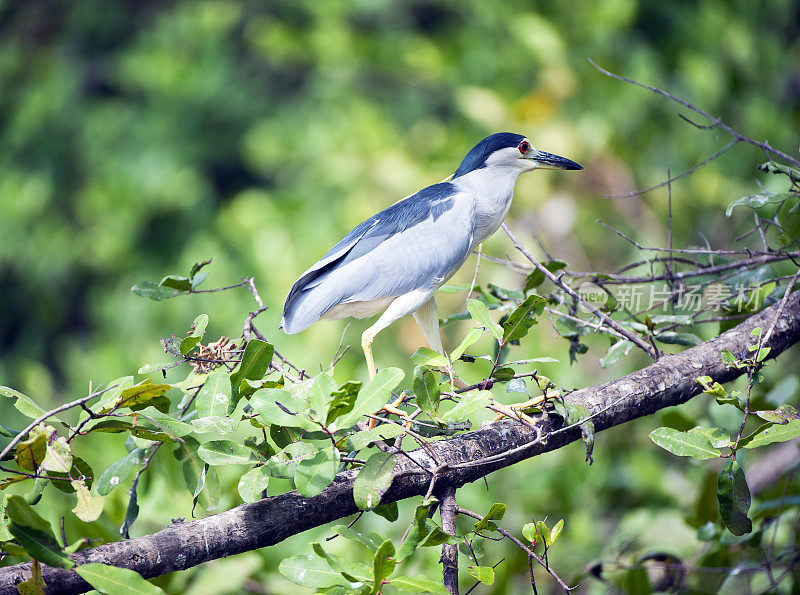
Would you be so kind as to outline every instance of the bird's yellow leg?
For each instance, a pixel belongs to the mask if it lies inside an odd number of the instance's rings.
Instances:
[[[438,309],[434,297],[432,297],[416,310],[413,315],[422,330],[425,337],[431,349],[447,357],[442,344],[438,314]],[[457,376],[453,374],[452,368],[448,366],[443,372],[453,379],[453,383],[456,388],[465,388],[469,385]]]
[[[524,413],[524,411],[531,408],[540,406],[549,399],[555,399],[560,397],[559,391],[555,390],[545,390],[543,394],[523,402],[510,405],[495,404],[495,408],[499,411],[494,421],[496,421],[505,417],[517,417],[525,419],[532,422],[532,418]]]
[[[368,336],[366,330],[362,335],[361,345],[364,353],[369,375],[370,379],[371,380],[375,378],[377,372],[375,366],[372,351],[372,345],[374,340],[374,336]]]

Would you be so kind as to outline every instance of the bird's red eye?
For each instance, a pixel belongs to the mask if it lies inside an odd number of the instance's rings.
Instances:
[[[530,149],[530,143],[526,140],[522,140],[518,146],[518,148],[521,154],[523,154],[527,153]]]

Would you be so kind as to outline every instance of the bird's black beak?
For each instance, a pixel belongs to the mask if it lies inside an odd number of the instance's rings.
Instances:
[[[539,163],[539,168],[546,169],[575,170],[583,170],[583,167],[577,163],[569,159],[542,151],[539,150],[534,152],[529,158],[538,163]]]

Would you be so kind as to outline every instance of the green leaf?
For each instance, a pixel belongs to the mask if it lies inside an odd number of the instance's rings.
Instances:
[[[131,292],[138,296],[151,299],[155,301],[160,301],[174,297],[183,293],[168,287],[160,285],[152,281],[143,281],[131,287]]]
[[[233,390],[234,399],[238,401],[240,386],[243,380],[260,380],[266,373],[272,360],[274,350],[273,346],[259,339],[251,339],[247,344],[242,355],[242,360],[239,366],[230,376],[231,385]],[[231,411],[235,403],[232,403]]]
[[[173,275],[167,275],[159,282],[159,287],[166,287],[180,291],[185,292],[189,291],[191,288],[191,282],[189,278],[183,276]]]
[[[485,516],[474,524],[474,529],[476,533],[485,530],[496,530],[496,525],[490,521],[502,520],[506,510],[506,505],[502,503],[494,503]]]
[[[406,536],[397,553],[396,557],[398,562],[403,562],[409,558],[414,552],[419,544],[427,535],[429,531],[426,524],[430,513],[430,505],[421,505],[416,507],[414,515],[414,519]]]
[[[352,411],[336,420],[336,427],[341,428],[348,428],[354,426],[363,415],[375,413],[388,402],[392,391],[402,380],[405,372],[397,368],[387,368],[379,371],[369,384],[360,391]]]
[[[628,354],[633,346],[632,342],[628,340],[619,340],[613,344],[599,361],[602,368],[605,368],[615,363]]]
[[[42,422],[29,432],[28,437],[17,444],[15,455],[15,461],[20,468],[29,471],[36,471],[44,460],[47,453],[47,446],[51,433],[56,431]]]
[[[528,275],[525,282],[524,291],[526,292],[537,287],[543,283],[545,279],[545,275],[537,268]],[[554,273],[559,270],[566,268],[567,264],[566,262],[555,259],[544,264],[545,268],[551,272]]]
[[[123,458],[111,464],[101,475],[98,479],[96,488],[98,493],[103,496],[108,494],[118,485],[124,482],[133,475],[136,470],[141,469],[144,463],[145,453],[144,449],[136,448],[130,452]]]
[[[187,487],[193,498],[193,509],[201,495],[204,499],[204,505],[206,509],[210,509],[214,507],[214,499],[210,488],[214,486],[206,486],[206,465],[198,455],[199,443],[194,437],[188,436],[184,438],[182,443],[178,443],[173,451],[176,459],[181,463],[183,476]]]
[[[250,470],[241,477],[238,483],[238,492],[244,502],[249,503],[255,502],[261,499],[263,491],[268,487],[269,479],[268,469],[265,465],[257,466]]]
[[[293,583],[310,588],[322,588],[337,585],[347,585],[348,581],[342,577],[340,573],[332,569],[326,560],[310,554],[298,554],[281,560],[277,570]]]
[[[384,540],[373,556],[373,593],[377,593],[381,588],[383,581],[387,579],[394,571],[396,564],[394,559],[395,549],[391,540]]]
[[[543,313],[546,303],[546,299],[536,294],[531,294],[519,305],[515,311],[510,314],[503,324],[504,331],[503,336],[503,342],[518,340],[524,337],[532,326],[539,323],[535,317],[539,316]]]
[[[564,524],[564,519],[560,519],[552,528],[550,531],[550,543],[547,545],[552,545],[556,542],[563,530]]]
[[[14,406],[20,413],[32,419],[38,418],[47,413],[29,397],[11,388],[4,386],[0,386],[0,396],[15,399]],[[59,421],[59,417],[53,416],[49,419]]]
[[[312,497],[322,492],[334,480],[339,462],[339,452],[331,446],[315,453],[313,457],[302,459],[297,465],[294,477],[295,486],[300,494],[306,497]]]
[[[701,460],[718,457],[721,453],[718,449],[712,446],[707,436],[697,433],[682,432],[666,427],[661,427],[652,431],[649,436],[654,443],[675,455],[682,456],[689,456]]]
[[[307,401],[282,389],[260,389],[251,396],[249,404],[261,417],[263,423],[284,427],[300,428],[310,431],[319,430],[319,426],[309,419],[307,413],[309,406]]]
[[[389,583],[392,586],[403,592],[418,593],[431,593],[437,595],[448,595],[448,591],[444,586],[441,581],[433,580],[426,578],[416,577],[398,576],[391,579]]]
[[[317,556],[326,560],[331,568],[339,573],[347,580],[351,582],[358,582],[369,583],[373,576],[373,569],[369,566],[362,563],[352,562],[339,556],[334,556],[325,551],[320,543],[312,543],[311,546]]]
[[[255,461],[252,451],[240,443],[229,440],[214,440],[202,444],[198,449],[198,455],[202,460],[211,465],[249,464]]]
[[[159,411],[152,407],[148,407],[133,414],[138,424],[129,429],[130,433],[135,436],[155,441],[175,440],[193,432],[194,428],[189,424]]]
[[[503,367],[493,371],[490,377],[499,382],[507,382],[513,379],[515,372],[513,368],[509,367]]]
[[[69,444],[64,437],[59,437],[48,443],[45,457],[41,464],[42,468],[50,472],[54,472],[67,473],[72,468],[73,460]]]
[[[384,518],[390,522],[396,521],[399,517],[399,512],[397,502],[391,502],[386,504],[382,504],[374,508],[373,511],[376,514]]]
[[[74,562],[66,556],[56,540],[49,523],[39,516],[21,496],[11,495],[5,500],[6,512],[8,519],[7,530],[19,543],[31,557],[49,565],[69,569],[75,566]]]
[[[174,387],[170,384],[154,384],[149,378],[131,387],[123,389],[113,400],[104,403],[99,409],[93,407],[94,411],[99,414],[103,414],[111,412],[119,408],[126,407],[131,408],[135,406],[142,406],[162,396],[169,390]]]
[[[471,328],[460,344],[458,346],[450,355],[450,361],[454,362],[458,360],[468,348],[480,339],[482,332],[480,328]]]
[[[486,330],[498,341],[503,341],[503,331],[499,324],[496,323],[492,320],[484,303],[478,300],[469,298],[467,301],[467,306],[473,320],[479,324],[483,325]]]
[[[732,444],[730,435],[724,428],[713,428],[697,426],[690,429],[687,433],[694,434],[699,434],[705,436],[713,448],[729,448]]]
[[[426,413],[432,417],[436,417],[438,411],[440,399],[440,391],[437,378],[431,370],[423,366],[417,366],[414,371],[413,389],[415,394],[417,405]]]
[[[102,593],[113,595],[150,595],[163,594],[164,590],[149,582],[136,572],[130,569],[120,568],[100,563],[89,563],[75,567],[75,572],[93,587]]]
[[[207,416],[194,419],[190,422],[193,428],[200,434],[207,433],[220,437],[227,435],[235,431],[238,426],[238,420],[228,417]]]
[[[89,523],[94,522],[99,517],[103,510],[105,498],[101,495],[96,496],[91,494],[89,489],[86,485],[83,480],[76,480],[71,482],[73,488],[75,489],[77,500],[75,507],[71,509],[76,516],[83,521]]]
[[[208,315],[204,314],[200,314],[195,320],[192,326],[192,329],[189,335],[181,340],[179,348],[181,353],[185,356],[187,354],[199,344],[203,337],[209,321]]]
[[[323,372],[312,378],[291,387],[292,394],[306,400],[310,409],[308,413],[317,421],[322,422],[326,419],[328,411],[333,399],[331,393],[337,390],[335,382],[331,376],[327,373]]]
[[[448,364],[445,356],[425,347],[420,347],[410,358],[413,363],[422,366],[439,367],[446,368]]]
[[[454,536],[444,532],[439,526],[434,526],[420,543],[420,547],[435,547],[445,543],[457,543],[457,538]],[[429,523],[434,522],[429,520]]]
[[[797,195],[792,192],[777,193],[779,194],[764,193],[746,196],[736,200],[730,203],[726,210],[726,217],[730,217],[734,209],[738,206],[745,206],[751,209],[757,209],[769,204],[778,204]]]
[[[348,437],[351,444],[354,450],[360,450],[372,443],[378,440],[387,440],[398,436],[404,432],[404,428],[399,425],[386,423],[369,430],[362,430],[355,433]]]
[[[328,425],[339,417],[352,411],[354,407],[359,392],[362,386],[362,382],[358,381],[348,381],[330,394],[332,398],[329,406],[325,423]]]
[[[392,475],[395,459],[395,453],[379,452],[370,456],[359,472],[354,482],[353,495],[356,505],[362,510],[370,510],[379,504],[382,496],[391,485]]]
[[[382,537],[375,533],[366,533],[358,532],[346,526],[338,524],[331,527],[332,532],[345,538],[352,541],[357,541],[365,546],[372,552],[376,552],[382,543]]]
[[[195,406],[200,417],[217,417],[226,416],[231,409],[231,381],[224,367],[209,373],[195,400]]]
[[[800,436],[800,420],[795,420],[782,425],[763,424],[747,437],[741,440],[739,445],[747,449],[751,449],[777,442],[784,442]]]
[[[744,535],[752,531],[752,522],[748,517],[751,500],[750,492],[746,480],[744,472],[736,460],[731,460],[722,470],[719,475],[717,493],[721,517],[726,528],[732,533],[739,536]]]
[[[488,586],[494,585],[495,577],[494,569],[489,566],[468,566],[467,569],[468,573],[480,582]]]
[[[21,526],[26,526],[41,532],[47,534],[54,544],[55,538],[52,532],[50,523],[40,516],[23,497],[16,495],[11,495],[5,500],[6,512],[9,520],[14,522]]]
[[[703,342],[698,336],[692,333],[682,333],[670,331],[666,331],[655,335],[655,339],[660,342],[666,344],[673,344],[689,346],[695,346]]]
[[[472,391],[460,395],[459,402],[451,409],[443,414],[440,418],[444,421],[459,421],[467,419],[469,415],[488,406],[491,401],[491,392],[483,390],[479,391]]]

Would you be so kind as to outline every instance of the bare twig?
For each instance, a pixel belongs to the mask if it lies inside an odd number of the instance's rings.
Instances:
[[[592,313],[617,332],[625,337],[656,360],[658,353],[652,346],[645,342],[637,335],[623,328],[606,314],[584,299],[568,285],[562,281],[535,259],[531,253],[518,241],[507,225],[503,222],[502,227],[519,251],[554,284],[568,294],[574,299],[578,301]]]
[[[719,118],[715,117],[687,102],[659,88],[642,83],[626,77],[609,72],[598,65],[593,60],[589,59],[589,62],[598,70],[602,73],[611,78],[632,84],[651,91],[671,100],[704,117],[710,121],[710,125],[697,127],[707,129],[718,128],[724,131],[730,135],[738,142],[745,142],[753,145],[759,148],[766,153],[774,155],[800,168],[800,161],[773,147],[766,141],[756,141],[750,138],[744,136],[734,130]]]

